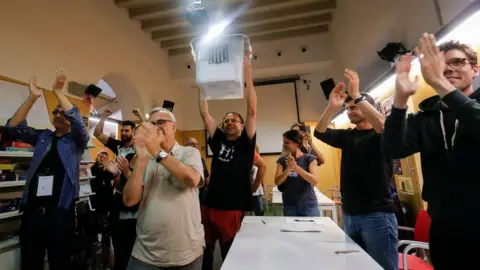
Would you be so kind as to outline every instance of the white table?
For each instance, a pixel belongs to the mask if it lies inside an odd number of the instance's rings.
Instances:
[[[307,218],[317,220],[322,224],[318,225],[322,232],[311,233],[303,232],[281,232],[281,228],[285,223],[285,217],[262,217],[246,216],[240,230],[237,234],[230,250],[222,266],[221,270],[263,270],[267,269],[278,270],[314,270],[321,269],[338,270],[362,269],[371,270],[382,269],[368,254],[356,244],[330,219],[325,217]],[[359,252],[343,254],[335,254],[335,252],[344,250],[355,250]]]
[[[338,224],[338,218],[337,209],[335,203],[329,198],[322,193],[315,187],[314,190],[317,197],[318,205],[320,212],[322,216],[326,216],[325,215],[324,211],[331,211],[332,213],[332,217],[336,224],[337,222]],[[273,187],[272,192],[272,204],[275,205],[283,205],[282,192],[279,191],[277,187]]]

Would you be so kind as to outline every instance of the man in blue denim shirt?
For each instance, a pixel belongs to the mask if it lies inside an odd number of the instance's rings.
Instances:
[[[7,134],[14,139],[23,141],[35,147],[34,154],[28,172],[28,176],[23,195],[21,208],[23,212],[20,235],[22,269],[43,269],[45,250],[47,250],[50,269],[70,269],[70,252],[74,230],[74,200],[78,197],[79,189],[79,167],[81,158],[89,138],[87,130],[77,107],[73,106],[63,92],[66,79],[63,70],[58,70],[53,90],[60,104],[52,111],[55,131],[47,130],[38,130],[27,126],[26,119],[28,113],[42,92],[36,85],[36,79],[32,78],[29,86],[30,95],[7,123]]]

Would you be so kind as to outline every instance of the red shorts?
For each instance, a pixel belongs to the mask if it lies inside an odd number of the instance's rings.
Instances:
[[[224,245],[232,241],[240,228],[243,212],[241,211],[224,211],[212,209],[202,205],[201,207],[202,221],[204,226],[205,234],[205,241],[207,246],[213,246],[218,239],[221,245]]]

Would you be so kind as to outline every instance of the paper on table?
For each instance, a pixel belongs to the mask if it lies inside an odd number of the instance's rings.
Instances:
[[[254,218],[256,219],[245,219],[243,220],[243,224],[261,224],[263,225],[267,223],[263,220],[259,219]]]
[[[316,224],[308,224],[302,223],[304,224],[298,223],[290,223],[292,224],[287,223],[287,224],[282,225],[281,230],[280,228],[281,232],[313,232],[318,233],[322,232],[320,228],[321,227]]]
[[[288,224],[323,224],[323,222],[322,221],[317,219],[299,218],[294,217],[292,218],[285,218],[285,223]]]

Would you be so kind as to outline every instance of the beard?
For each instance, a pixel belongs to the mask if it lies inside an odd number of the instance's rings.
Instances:
[[[122,134],[121,139],[123,142],[127,142],[131,141],[132,137],[133,136],[123,135]]]

